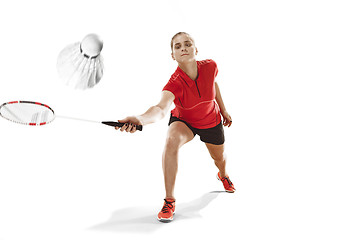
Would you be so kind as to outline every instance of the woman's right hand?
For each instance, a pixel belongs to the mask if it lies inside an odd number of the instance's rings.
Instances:
[[[124,124],[121,128],[117,127],[115,127],[116,130],[120,129],[121,132],[125,131],[128,132],[132,133],[136,132],[136,126],[143,125],[141,121],[138,116],[130,116],[120,120],[117,121]]]
[[[169,91],[165,90],[162,92],[162,96],[160,102],[156,105],[149,108],[146,112],[141,115],[135,116],[129,116],[123,119],[117,121],[124,124],[121,128],[117,127],[115,127],[116,130],[120,129],[120,131],[124,131],[132,133],[136,132],[136,126],[153,123],[154,122],[162,118],[163,118],[164,114],[167,112],[175,98],[174,94]]]

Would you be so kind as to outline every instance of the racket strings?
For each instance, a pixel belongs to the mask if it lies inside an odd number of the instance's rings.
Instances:
[[[31,119],[30,124],[36,124],[39,114],[39,112],[33,114]]]
[[[12,108],[10,108],[6,105],[1,108],[1,112],[0,112],[3,117],[7,119],[12,121],[21,123],[23,121],[17,116],[19,115],[15,113],[17,112],[13,112]]]
[[[33,114],[30,122],[31,125],[41,125],[46,123],[50,120],[48,116],[49,112],[50,111],[43,111],[41,112],[37,112]]]

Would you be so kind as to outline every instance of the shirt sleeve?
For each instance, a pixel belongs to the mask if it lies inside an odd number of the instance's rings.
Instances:
[[[175,82],[171,80],[169,80],[169,81],[164,87],[162,91],[166,90],[171,92],[176,96],[178,95],[179,89],[179,88]]]
[[[218,73],[218,69],[217,65],[215,61],[213,61],[214,65],[214,69],[215,67],[214,72],[214,78],[216,78]]]

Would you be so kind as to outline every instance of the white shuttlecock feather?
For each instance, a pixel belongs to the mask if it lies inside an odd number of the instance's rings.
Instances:
[[[81,42],[77,42],[69,45],[62,50],[59,55],[57,61],[57,68],[60,78],[64,80],[65,84],[74,88],[83,90],[94,87],[101,79],[103,75],[103,71],[104,67],[103,62],[103,58],[100,54],[103,47],[103,43],[99,36],[95,34],[88,34]]]

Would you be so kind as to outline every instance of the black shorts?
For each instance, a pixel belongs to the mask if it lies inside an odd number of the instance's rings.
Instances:
[[[224,131],[223,126],[221,121],[216,127],[205,129],[200,129],[192,127],[192,126],[183,120],[180,119],[171,115],[170,114],[169,127],[172,122],[180,121],[186,124],[192,132],[193,132],[194,136],[198,134],[200,136],[200,140],[203,142],[212,144],[216,145],[220,145],[224,144],[225,140]]]

